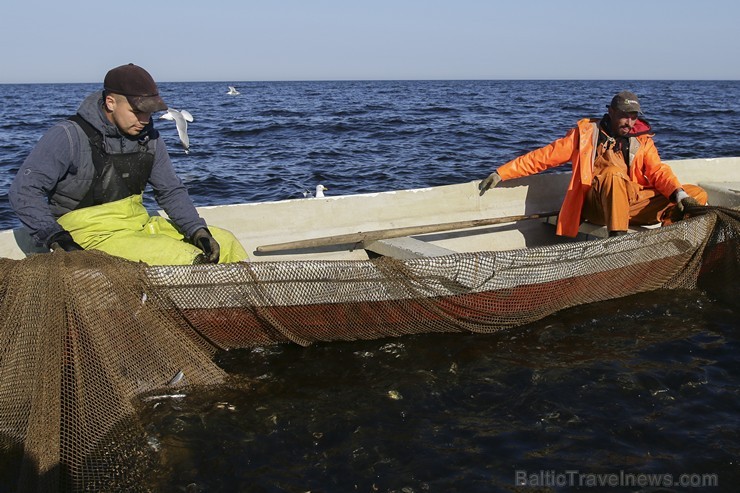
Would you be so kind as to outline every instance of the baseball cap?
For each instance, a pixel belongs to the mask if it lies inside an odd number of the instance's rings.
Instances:
[[[106,75],[104,81],[104,89],[109,92],[125,96],[133,108],[138,111],[149,113],[166,110],[167,106],[159,95],[157,86],[151,75],[144,69],[132,63],[111,69]]]
[[[636,112],[641,113],[640,103],[638,97],[633,93],[629,91],[623,91],[613,96],[610,107],[628,113]]]

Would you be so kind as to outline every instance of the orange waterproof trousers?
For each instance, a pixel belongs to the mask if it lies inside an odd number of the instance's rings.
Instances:
[[[585,196],[582,214],[582,218],[594,224],[605,225],[609,231],[626,231],[629,225],[647,225],[662,222],[667,225],[671,222],[667,219],[675,204],[654,189],[644,187],[630,180],[626,172],[626,166],[614,165],[610,163],[603,166],[594,177],[591,187]],[[707,194],[702,188],[694,185],[681,185],[686,193],[694,198],[701,204],[707,204]]]

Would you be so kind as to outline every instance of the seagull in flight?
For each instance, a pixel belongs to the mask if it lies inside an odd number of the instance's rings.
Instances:
[[[229,92],[228,90],[227,94],[232,95],[238,95],[240,94],[236,89],[234,86],[228,86]]]
[[[180,140],[187,155],[189,152],[189,138],[187,132],[187,122],[193,122],[193,117],[187,110],[177,110],[169,107],[166,112],[159,119],[174,120]]]

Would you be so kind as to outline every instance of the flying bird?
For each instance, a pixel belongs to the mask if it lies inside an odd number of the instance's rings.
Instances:
[[[177,110],[169,107],[166,112],[159,119],[174,120],[180,140],[187,155],[189,152],[189,138],[187,132],[187,122],[193,122],[193,117],[187,110]]]
[[[234,86],[228,86],[229,92],[228,90],[227,94],[232,95],[238,95],[240,94],[236,89]]]

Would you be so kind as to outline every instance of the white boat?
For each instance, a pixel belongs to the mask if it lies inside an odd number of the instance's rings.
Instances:
[[[485,332],[530,322],[567,307],[667,287],[690,287],[696,283],[696,259],[716,221],[698,217],[667,227],[640,227],[625,237],[591,241],[606,237],[606,228],[584,223],[576,240],[555,236],[554,220],[569,181],[569,173],[551,173],[508,181],[480,196],[477,181],[437,187],[376,193],[202,207],[198,210],[208,223],[230,229],[250,253],[251,262],[226,265],[146,267],[146,275],[161,299],[168,299],[192,325],[218,347],[231,348],[291,341],[306,344],[319,340],[370,338],[413,332],[463,330]],[[704,186],[712,206],[740,208],[740,158],[678,160],[670,163],[681,182]],[[27,233],[21,228],[0,233],[0,256],[16,260],[36,252]],[[676,281],[683,271],[692,279]],[[362,311],[362,320],[351,316]]]

